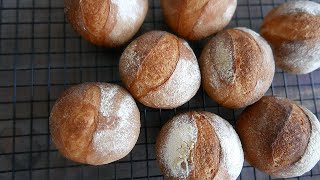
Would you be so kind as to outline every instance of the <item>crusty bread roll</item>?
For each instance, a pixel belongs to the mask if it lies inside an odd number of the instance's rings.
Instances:
[[[198,40],[209,36],[223,29],[230,22],[233,15],[235,11],[237,4],[237,0],[190,0],[186,1],[182,0],[161,0],[161,6],[164,17],[165,20],[172,30],[176,32],[178,35],[190,40]]]
[[[50,128],[52,139],[60,153],[69,159],[77,162],[95,165],[107,164],[122,158],[128,154],[134,146],[138,138],[140,130],[140,114],[135,102],[129,93],[117,85],[105,83],[84,83],[79,85],[73,86],[66,90],[62,94],[55,103],[52,109],[50,117]]]
[[[139,37],[130,44],[125,50],[120,58],[119,69],[121,78],[124,84],[131,94],[139,101],[145,105],[153,108],[172,109],[184,104],[192,98],[196,93],[200,86],[201,78],[199,67],[196,57],[187,42],[169,33],[162,31],[151,31]]]
[[[236,128],[244,148],[245,158],[251,165],[275,177],[282,178],[287,178],[301,175],[311,170],[320,159],[320,124],[317,118],[307,109],[286,98],[274,97],[263,97],[263,98],[250,107],[246,108],[239,118]]]
[[[238,136],[232,126],[227,121],[216,115],[208,112],[189,112],[175,116],[163,126],[157,138],[156,145],[156,157],[162,171],[169,179],[185,179],[194,180],[198,179],[231,180],[235,180],[240,174],[244,160],[242,147]]]
[[[67,18],[69,22],[75,30],[84,38],[94,44],[99,46],[112,47],[116,47],[122,45],[127,42],[136,34],[143,22],[147,13],[148,7],[148,0],[65,0],[65,13]]]
[[[320,67],[320,4],[309,1],[289,1],[272,10],[265,18],[261,30],[261,35],[272,45],[275,55],[276,65],[282,69],[290,73],[301,74],[309,73]]]
[[[244,107],[253,103],[260,99],[268,89],[272,82],[275,70],[274,60],[271,48],[263,38],[253,31],[246,28],[235,28],[222,31],[210,41],[208,43],[205,47],[201,55],[200,64],[203,86],[209,96],[222,106],[229,108],[239,108]]]

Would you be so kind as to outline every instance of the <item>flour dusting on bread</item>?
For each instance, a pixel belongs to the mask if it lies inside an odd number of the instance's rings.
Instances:
[[[300,106],[308,118],[310,122],[311,126],[311,132],[308,144],[304,154],[298,162],[296,162],[290,166],[285,168],[280,171],[273,174],[275,176],[281,178],[285,178],[299,176],[303,175],[306,172],[310,171],[317,163],[320,159],[320,125],[319,121],[316,117],[311,111],[306,108],[302,106]]]
[[[213,53],[213,57],[215,65],[215,69],[219,75],[221,79],[229,84],[233,84],[235,80],[234,64],[234,60],[232,50],[232,44],[230,44],[222,40],[217,42],[217,46],[214,48],[216,49],[214,55]]]
[[[136,122],[137,119],[134,114],[135,113],[134,109],[137,109],[136,105],[133,98],[128,94],[125,90],[118,86],[103,85],[99,85],[101,92],[101,99],[100,110],[104,118],[97,123],[96,131],[93,136],[92,144],[95,150],[105,156],[109,156],[109,155],[114,153],[121,154],[134,146],[134,143],[128,143],[128,139],[137,139],[139,133],[135,133],[140,127],[138,122]],[[113,99],[117,95],[117,102]]]
[[[157,106],[165,108],[169,108],[173,106],[176,107],[186,102],[194,96],[196,92],[200,85],[201,79],[200,71],[195,56],[193,61],[184,59],[180,59],[177,64],[176,68],[170,78],[161,86],[154,91],[150,91],[145,97],[141,98],[144,101],[148,103],[152,106]],[[161,101],[155,101],[155,99],[161,99]],[[153,99],[149,102],[148,99]],[[189,93],[193,91],[195,93]]]
[[[138,24],[137,19],[140,19],[137,17],[143,17],[144,11],[141,10],[141,4],[145,3],[138,0],[110,0],[113,5],[114,8],[115,6],[117,11],[116,18],[116,23],[110,34],[110,38],[114,41],[117,42],[120,36],[127,36],[131,35],[131,32],[134,26]]]
[[[284,15],[294,13],[305,13],[316,16],[320,16],[320,4],[310,1],[291,1],[281,5],[277,8],[276,13],[280,15]]]
[[[173,72],[169,78],[165,83],[149,92],[147,95],[139,99],[143,103],[148,106],[155,107],[160,107],[164,109],[170,109],[173,107],[177,107],[185,103],[193,97],[196,93],[200,86],[201,80],[201,76],[199,67],[197,59],[195,55],[190,47],[186,41],[182,41],[179,45],[180,45],[180,52],[179,59],[175,68]]]
[[[194,168],[190,162],[192,160],[191,154],[197,141],[197,133],[198,129],[194,120],[190,118],[188,114],[183,114],[185,115],[178,116],[173,119],[172,122],[168,128],[168,132],[160,151],[161,152],[160,156],[164,157],[160,159],[164,162],[162,162],[172,177],[181,178],[187,178],[191,172]]]
[[[282,43],[278,50],[278,51],[283,52],[281,51],[288,52],[285,55],[280,53],[275,53],[276,62],[279,67],[291,73],[306,74],[311,72],[319,68],[320,66],[320,40],[316,39],[314,40],[306,40],[302,42],[296,42]]]
[[[211,114],[211,120],[210,122],[216,133],[220,142],[221,151],[222,151],[220,159],[220,168],[219,168],[217,173],[216,174],[215,179],[223,179],[226,177],[225,173],[227,172],[229,178],[226,179],[236,179],[239,175],[242,169],[244,158],[244,156],[241,143],[239,138],[233,127],[230,124],[230,123],[218,116],[213,114]]]

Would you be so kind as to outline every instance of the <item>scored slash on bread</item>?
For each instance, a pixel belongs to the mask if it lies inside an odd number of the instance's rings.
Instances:
[[[129,93],[118,85],[103,83],[83,83],[69,88],[65,90],[55,103],[50,114],[50,130],[53,141],[60,153],[67,158],[77,162],[88,164],[97,165],[106,164],[120,159],[127,155],[134,146],[138,138],[140,130],[140,113],[134,100]]]
[[[290,73],[299,74],[306,74],[311,72],[320,67],[320,4],[310,1],[290,1],[279,6],[273,9],[265,18],[260,30],[261,34],[271,45],[273,49],[277,66]]]
[[[317,118],[307,109],[288,99],[278,97],[266,96],[251,106],[247,107],[239,117],[237,121],[236,129],[238,133],[242,143],[246,160],[254,167],[273,176],[280,178],[286,178],[300,176],[313,168],[320,159],[320,124]]]
[[[252,30],[245,28],[235,28],[222,31],[210,40],[202,52],[200,59],[200,65],[202,77],[202,83],[205,90],[211,98],[221,105],[228,108],[238,108],[245,107],[259,100],[269,88],[273,79],[275,70],[275,66],[272,51],[267,42],[260,36]]]
[[[141,26],[146,16],[148,8],[148,0],[78,0],[65,0],[65,13],[68,20],[76,32],[77,32],[84,38],[92,43],[96,45],[108,47],[117,47],[122,45],[130,40],[137,32]]]
[[[161,7],[163,14],[165,20],[171,29],[177,33],[181,37],[191,40],[199,40],[209,36],[216,33],[224,28],[230,22],[233,15],[235,11],[237,4],[237,0],[190,0],[186,1],[174,0],[161,0]]]
[[[214,114],[207,112],[189,112],[175,116],[163,126],[158,136],[156,143],[156,152],[157,160],[163,173],[170,179],[218,179],[235,180],[240,173],[243,165],[243,152],[239,138],[232,126],[225,120]]]
[[[128,45],[120,58],[119,67],[120,76],[125,86],[134,97],[143,104],[149,107],[167,109],[172,109],[182,105],[191,99],[196,93],[200,86],[201,78],[198,62],[192,50],[186,41],[164,31],[152,31],[142,35]]]

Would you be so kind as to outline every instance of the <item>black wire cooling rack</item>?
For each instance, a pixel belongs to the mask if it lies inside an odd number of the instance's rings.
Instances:
[[[181,107],[174,110],[160,110],[147,108],[139,104],[142,125],[139,139],[137,144],[129,155],[117,162],[101,166],[89,166],[75,163],[67,160],[59,154],[51,141],[48,125],[48,118],[52,105],[59,94],[69,86],[83,82],[94,81],[109,82],[121,84],[118,72],[118,60],[124,48],[112,49],[97,48],[79,37],[65,20],[63,8],[63,0],[0,0],[0,132],[0,180],[15,179],[70,179],[74,180],[95,179],[164,179],[156,163],[154,146],[157,133],[165,121],[176,113],[191,110],[204,110],[216,113],[234,124],[234,120],[241,111],[224,109],[208,98],[202,88],[192,100]],[[291,75],[277,69],[271,89],[266,94],[288,97],[309,108],[319,119],[320,107],[320,69],[308,75]],[[242,26],[258,31],[263,16],[274,6],[284,2],[279,0],[238,0],[238,7],[229,27]],[[147,31],[156,29],[170,31],[163,20],[159,6],[159,0],[149,0],[149,10],[144,23],[137,36]],[[253,168],[249,164],[245,163],[241,174],[238,179],[245,180],[261,180],[272,179],[269,176]],[[292,179],[320,179],[320,165],[318,164],[313,170],[298,178]],[[205,42],[189,42],[198,57]]]

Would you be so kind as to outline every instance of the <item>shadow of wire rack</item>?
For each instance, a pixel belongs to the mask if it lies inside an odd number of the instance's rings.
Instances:
[[[63,0],[0,0],[0,116],[0,180],[15,179],[72,179],[164,179],[155,160],[154,144],[157,133],[166,120],[179,112],[191,110],[205,110],[213,112],[234,123],[235,118],[242,110],[229,110],[221,107],[207,97],[202,88],[192,100],[181,107],[174,110],[160,110],[147,108],[139,104],[142,125],[141,132],[138,142],[131,153],[121,160],[114,163],[102,166],[90,166],[78,164],[64,159],[57,151],[51,141],[48,126],[48,116],[55,99],[66,87],[83,82],[94,81],[109,82],[121,84],[118,72],[118,60],[124,48],[108,49],[98,48],[81,39],[72,29],[65,19],[63,9]],[[319,118],[320,108],[320,68],[311,74],[295,76],[277,69],[273,83],[267,94],[287,97],[306,106]],[[238,0],[238,7],[229,27],[242,26],[251,28],[257,32],[264,16],[273,6],[285,2],[282,0]],[[137,36],[147,31],[156,29],[170,31],[163,20],[159,6],[159,0],[149,0],[149,11],[142,27]],[[269,176],[253,168],[249,164],[245,163],[241,174],[238,179],[247,180],[261,180],[272,179]],[[312,170],[301,177],[292,179],[320,180],[320,163]],[[198,58],[205,41],[206,40],[199,42],[190,42]]]

